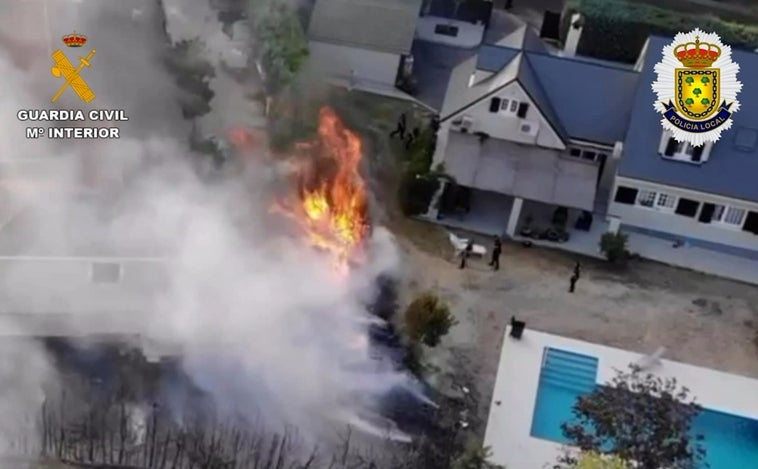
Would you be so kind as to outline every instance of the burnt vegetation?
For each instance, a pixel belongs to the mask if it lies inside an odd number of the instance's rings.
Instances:
[[[193,385],[173,361],[150,362],[137,350],[125,344],[109,341],[83,347],[62,339],[48,339],[45,344],[61,375],[58,385],[47,390],[45,401],[38,415],[28,417],[34,431],[1,436],[6,443],[6,455],[31,460],[54,460],[76,467],[116,468],[215,469],[235,468],[276,469],[412,469],[436,469],[448,467],[463,450],[462,435],[458,435],[459,416],[466,403],[444,398],[439,409],[421,406],[418,401],[402,396],[390,396],[382,412],[406,429],[414,426],[415,441],[409,444],[378,440],[367,446],[365,437],[346,427],[337,440],[310,446],[306,445],[295,428],[269,428],[262,421],[222,412],[208,395]]]

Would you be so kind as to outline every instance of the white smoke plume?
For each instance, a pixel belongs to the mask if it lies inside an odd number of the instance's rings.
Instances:
[[[2,335],[119,333],[146,336],[159,351],[181,352],[186,372],[225,409],[265,418],[272,426],[294,424],[303,435],[319,437],[366,412],[365,405],[392,387],[409,383],[406,377],[370,357],[366,325],[372,320],[363,306],[373,293],[373,277],[397,268],[398,258],[389,232],[377,228],[370,243],[378,259],[347,279],[335,278],[328,261],[271,219],[268,172],[262,165],[244,179],[210,186],[198,181],[187,147],[188,126],[177,105],[178,90],[160,60],[166,48],[158,2],[147,0],[32,0],[0,3],[0,64],[6,72],[0,94],[3,112],[0,130],[0,185],[3,190],[0,211],[0,302]],[[26,140],[23,124],[16,119],[18,109],[125,109],[130,122],[117,123],[123,136],[118,140]],[[0,396],[0,422],[32,412],[40,405],[40,390],[56,376],[41,351],[25,341],[24,349],[0,350],[0,383],[14,382]],[[49,100],[61,82],[50,75],[51,51],[61,47],[73,63],[91,47],[98,51],[82,74],[98,96],[86,106],[68,89],[54,106]],[[208,0],[187,0],[170,5],[172,15],[185,18],[181,34],[205,38],[211,61],[224,46],[218,22],[207,8]],[[207,120],[213,131],[222,131],[234,119],[254,119],[259,111],[231,81],[211,83],[217,94]],[[113,285],[92,284],[92,261],[117,261],[121,266],[121,281]],[[81,52],[63,47],[59,37],[75,30],[91,38]],[[26,367],[21,371],[9,366],[23,350]]]

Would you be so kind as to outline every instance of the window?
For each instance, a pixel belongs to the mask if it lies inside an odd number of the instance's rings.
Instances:
[[[734,141],[734,145],[737,150],[743,152],[751,152],[755,149],[758,142],[758,130],[746,128],[739,128],[735,134]]]
[[[589,150],[575,147],[569,148],[569,155],[573,157],[582,159],[588,161],[600,161],[607,156],[603,153],[599,153],[593,150]]]
[[[103,262],[94,262],[91,267],[91,278],[92,282],[101,284],[106,283],[119,283],[121,276],[121,267],[119,263]]]
[[[489,110],[491,113],[495,113],[499,111],[501,107],[501,99],[497,97],[493,97],[490,102],[490,105]]]
[[[595,161],[597,156],[597,153],[593,151],[584,151],[581,156],[582,158],[583,159],[591,161]]]
[[[699,202],[694,200],[683,198],[679,198],[679,199],[675,213],[679,215],[686,216],[692,218],[694,218],[696,215],[700,206]]]
[[[646,207],[666,210],[670,210],[674,208],[677,199],[669,194],[656,192],[654,191],[640,190],[637,199],[637,204]]]
[[[752,211],[747,214],[745,222],[743,226],[743,231],[749,232],[758,235],[758,212],[752,212]]]
[[[457,26],[445,24],[437,24],[434,31],[436,35],[437,34],[452,37],[458,37],[459,28]]]
[[[648,207],[653,207],[657,195],[656,192],[651,191],[641,190],[638,195],[637,204]]]
[[[512,99],[500,98],[499,101],[499,111],[503,113],[510,114],[515,114],[517,111],[520,105],[519,101]]]
[[[529,107],[529,103],[519,103],[518,106],[517,112],[517,116],[520,118],[526,118]]]
[[[675,198],[669,195],[664,193],[660,193],[656,201],[656,206],[658,207],[670,209],[674,208]]]
[[[741,227],[744,221],[746,210],[739,208],[716,204],[712,216],[711,221]]]
[[[698,147],[696,147],[687,142],[679,142],[669,135],[664,133],[665,146],[662,150],[662,155],[667,158],[675,160],[695,163],[699,163],[703,161],[707,143]]]
[[[617,189],[616,195],[614,199],[615,202],[630,205],[634,205],[637,197],[638,191],[637,189],[624,186],[619,186]]]

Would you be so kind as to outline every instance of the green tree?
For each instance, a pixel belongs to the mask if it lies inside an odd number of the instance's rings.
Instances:
[[[614,263],[624,262],[628,257],[629,252],[627,248],[628,236],[629,235],[619,232],[614,233],[608,232],[603,234],[600,241],[600,248],[609,262]]]
[[[573,407],[574,421],[562,425],[563,434],[577,447],[584,451],[604,452],[634,463],[636,469],[658,469],[663,468],[694,469],[700,467],[705,455],[705,450],[701,444],[702,436],[692,434],[691,422],[702,409],[689,396],[689,390],[685,387],[680,387],[674,378],[663,379],[652,374],[643,372],[635,365],[630,365],[628,371],[618,370],[616,375],[607,385],[599,386],[590,394],[580,397]],[[565,454],[560,462],[575,464],[579,461]]]
[[[692,90],[693,94],[695,94],[696,97],[703,93],[702,92],[700,88],[696,88]]]
[[[710,103],[710,100],[707,98],[702,98],[701,100],[701,104],[706,105]]]
[[[694,78],[692,76],[688,76],[685,80],[685,82],[689,84],[691,86],[694,82]]]
[[[463,453],[452,464],[451,469],[505,469],[504,466],[495,464],[489,461],[491,457],[491,449],[488,447],[483,447],[477,444],[470,444]]]
[[[405,321],[409,338],[415,343],[422,343],[430,347],[436,346],[440,341],[442,337],[448,333],[450,328],[456,323],[447,305],[433,293],[427,292],[420,295],[410,303],[405,312]]]
[[[704,84],[706,84],[710,82],[710,80],[707,76],[703,76],[700,81]]]
[[[307,59],[309,53],[306,35],[295,10],[288,3],[269,0],[253,0],[251,4],[252,17],[256,19],[254,26],[257,55],[264,72],[266,85],[274,95],[292,82]]]
[[[604,455],[597,452],[591,451],[580,454],[577,461],[567,469],[632,469],[631,465],[617,456],[611,455]]]
[[[694,99],[690,98],[687,98],[685,101],[685,103],[689,105],[693,105],[694,103]]]

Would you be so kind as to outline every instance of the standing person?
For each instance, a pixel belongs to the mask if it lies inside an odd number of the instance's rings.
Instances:
[[[468,258],[471,254],[473,251],[473,241],[469,239],[464,249],[461,253],[461,260],[459,268],[462,269],[466,268],[466,263]]]
[[[407,126],[407,117],[405,113],[402,113],[397,123],[397,127],[394,131],[390,133],[390,138],[394,138],[397,134],[401,140],[404,140]]]
[[[579,278],[579,276],[575,273],[571,276],[570,281],[569,293],[574,293],[576,284]]]
[[[406,143],[405,147],[406,149],[410,149],[411,145],[413,145],[418,138],[420,134],[420,129],[417,125],[412,131],[413,132],[409,133],[406,139]]]
[[[573,273],[574,277],[575,275],[577,279],[579,279],[581,275],[581,270],[582,268],[580,262],[577,261],[574,266]]]
[[[489,264],[495,271],[499,270],[499,261],[502,250],[502,244],[499,236],[495,236],[494,240],[494,244],[491,259]]]

